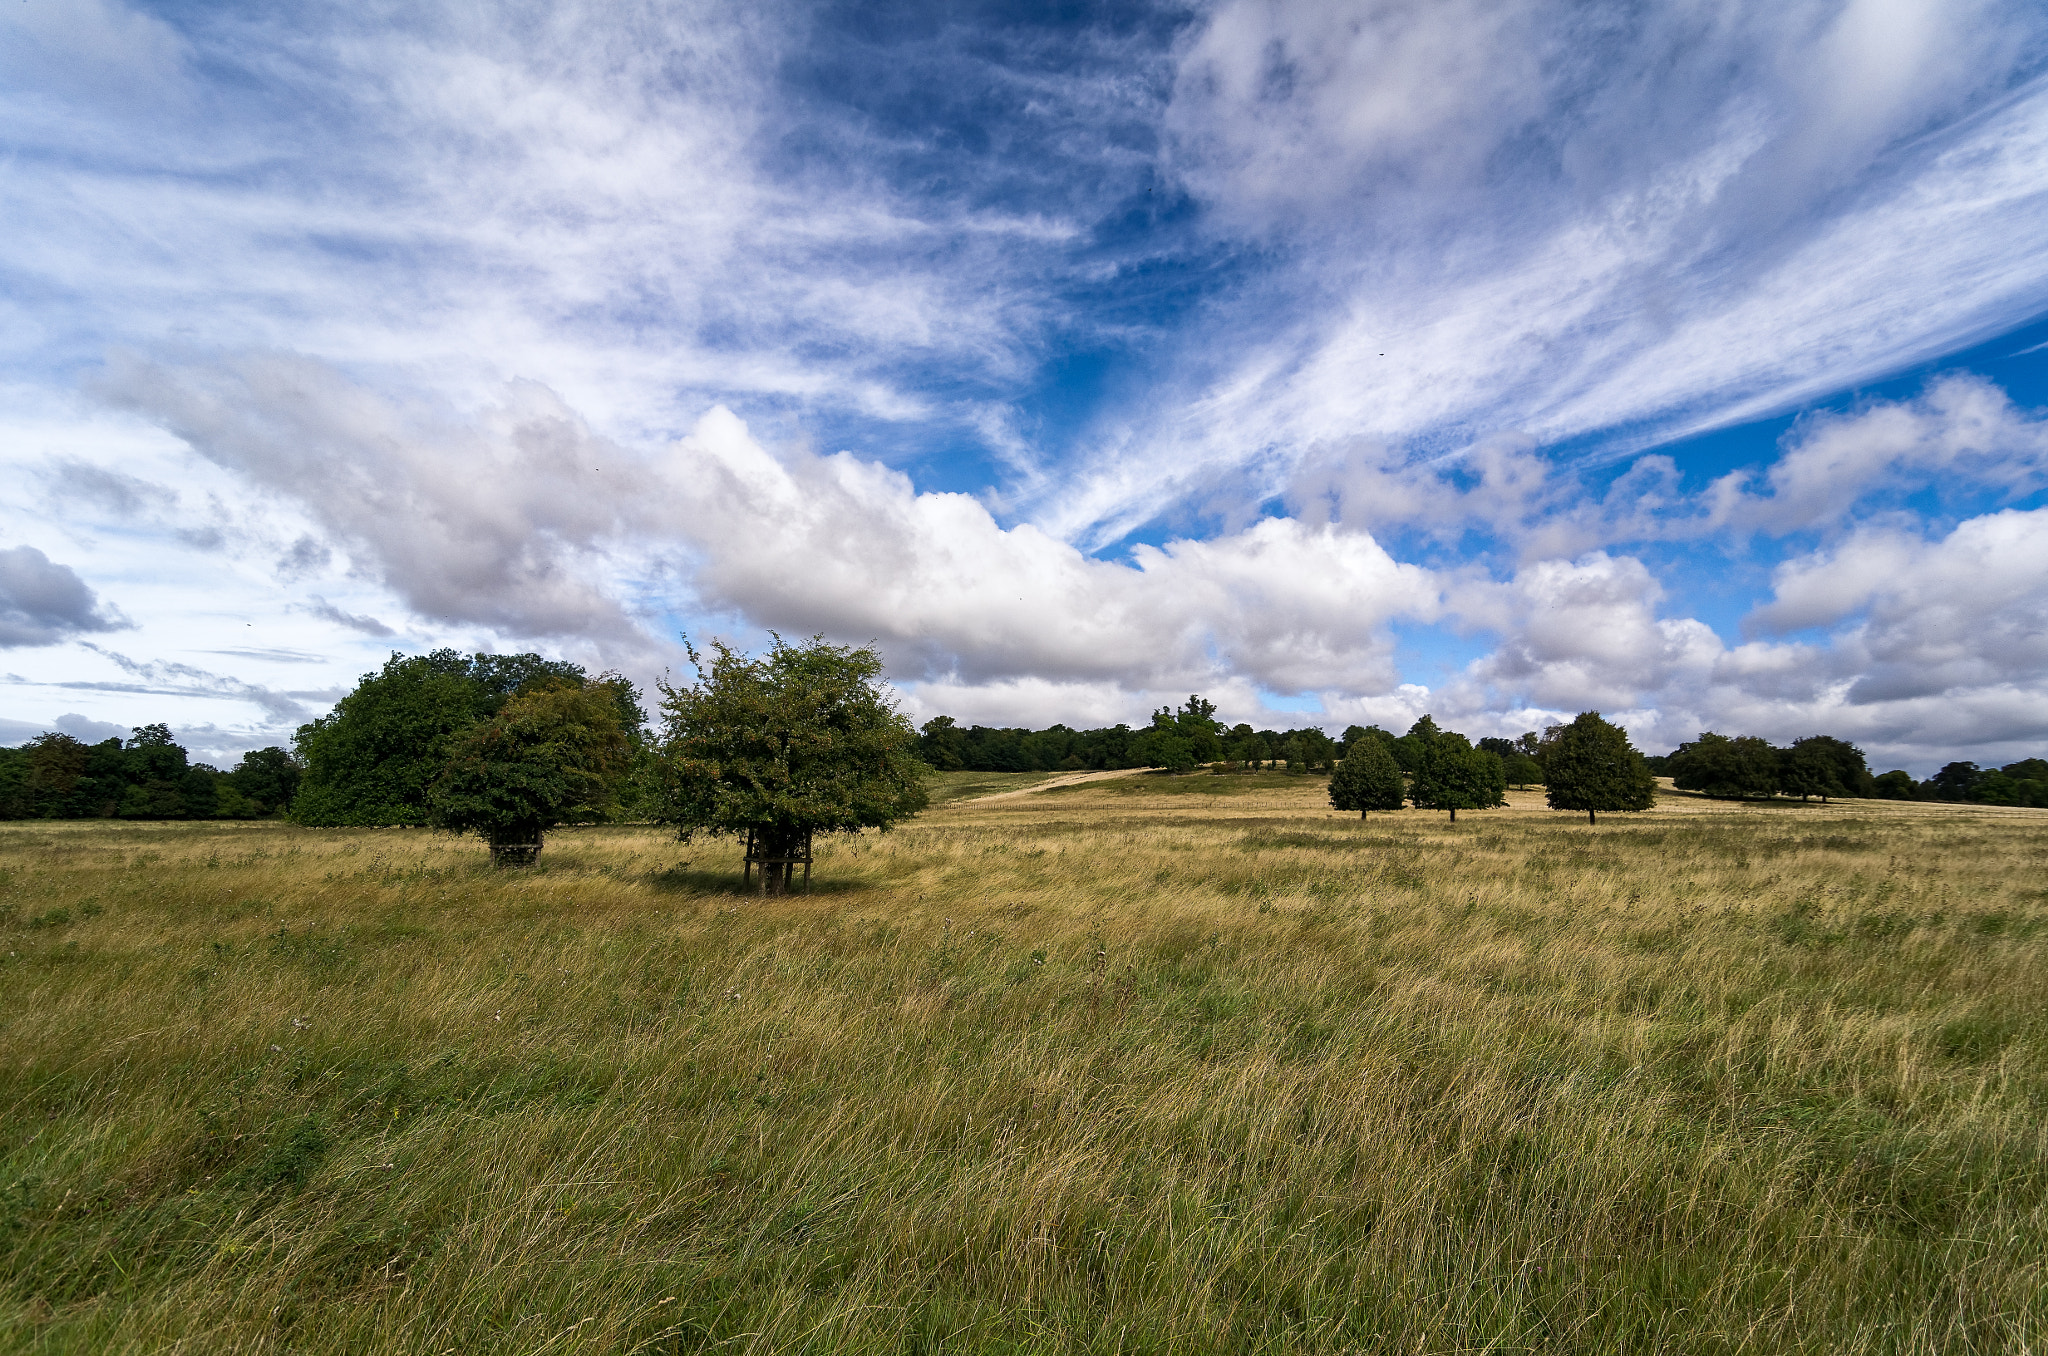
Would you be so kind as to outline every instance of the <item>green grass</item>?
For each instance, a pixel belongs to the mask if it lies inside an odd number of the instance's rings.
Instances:
[[[0,1350],[29,1352],[1354,1351],[2021,1352],[2048,1344],[2048,902],[2039,883],[2048,815],[1834,805],[1790,820],[1692,807],[1598,825],[1538,811],[1351,817],[1320,809],[1317,782],[1147,809],[1115,783],[940,812],[887,835],[821,847],[814,894],[766,902],[739,892],[735,849],[622,828],[557,834],[534,871],[492,872],[479,846],[414,831],[316,832],[277,826],[0,825]]]

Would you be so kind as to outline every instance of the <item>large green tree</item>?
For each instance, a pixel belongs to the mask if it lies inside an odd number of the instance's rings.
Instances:
[[[1825,801],[1831,797],[1866,797],[1874,794],[1874,779],[1870,774],[1864,754],[1857,746],[1834,737],[1822,735],[1800,739],[1780,752],[1780,789],[1786,794],[1799,796],[1803,800],[1816,795]]]
[[[1705,731],[1694,741],[1681,745],[1668,757],[1667,764],[1677,789],[1698,791],[1710,796],[1732,798],[1767,798],[1776,794],[1779,787],[1779,752],[1764,739],[1752,736],[1731,737]]]
[[[379,673],[369,674],[327,715],[299,728],[293,744],[304,771],[291,809],[294,820],[314,825],[418,825],[428,823],[428,789],[446,766],[457,739],[477,723],[491,717],[520,687],[563,678],[581,686],[586,674],[580,666],[531,654],[466,656],[448,648],[418,657],[394,653]],[[627,707],[637,711],[629,686],[612,688],[624,718]]]
[[[1437,730],[1430,721],[1432,738],[1419,743],[1416,769],[1410,787],[1410,798],[1418,808],[1448,811],[1454,825],[1457,811],[1490,808],[1505,804],[1506,777],[1499,757],[1473,747],[1463,734]]]
[[[763,892],[781,893],[791,880],[789,858],[807,858],[813,834],[885,829],[927,807],[926,765],[916,757],[917,733],[896,707],[873,649],[833,646],[819,637],[795,646],[776,637],[769,653],[755,659],[716,641],[708,663],[691,649],[699,680],[688,687],[662,683],[662,732],[655,753],[655,819],[676,826],[685,842],[695,833],[746,837],[763,865]]]
[[[1549,748],[1546,776],[1547,803],[1554,810],[1585,811],[1590,825],[1596,823],[1596,812],[1632,812],[1650,809],[1655,801],[1655,778],[1623,729],[1604,720],[1598,712],[1583,712],[1561,730]]]
[[[1330,805],[1339,810],[1357,810],[1364,820],[1371,810],[1392,811],[1402,808],[1405,791],[1401,770],[1393,758],[1387,741],[1367,736],[1348,741],[1348,752],[1335,768],[1329,786]]]
[[[486,840],[500,865],[529,865],[541,847],[546,829],[565,823],[602,821],[614,813],[634,752],[611,683],[605,680],[585,686],[565,677],[534,681],[505,701],[495,713],[456,737],[446,766],[428,790],[427,815],[433,826],[453,832],[475,832]]]

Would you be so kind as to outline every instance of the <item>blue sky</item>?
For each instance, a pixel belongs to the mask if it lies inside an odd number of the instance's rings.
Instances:
[[[912,712],[999,723],[1110,723],[1199,690],[1233,719],[1405,725],[1424,711],[1473,734],[1520,733],[1595,707],[1660,751],[1703,730],[1854,738],[1883,766],[2006,761],[2048,746],[2048,274],[2048,17],[2038,5],[1971,0],[1628,6],[1517,0],[1108,6],[164,5],[20,0],[0,26],[0,739],[165,721],[213,758],[284,739],[395,648],[537,648],[649,680],[681,660],[676,634],[822,633],[880,645]]]

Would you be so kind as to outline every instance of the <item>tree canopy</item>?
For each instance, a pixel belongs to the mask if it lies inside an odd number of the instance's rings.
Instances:
[[[501,864],[527,864],[541,845],[545,830],[561,823],[602,821],[616,811],[619,791],[631,763],[632,749],[611,681],[584,686],[564,677],[532,682],[503,703],[497,712],[456,737],[446,766],[429,789],[427,814],[434,827],[484,836]]]
[[[1752,736],[1730,737],[1706,731],[1694,741],[1679,746],[1666,760],[1676,788],[1727,798],[1764,798],[1776,795],[1779,787],[1779,753],[1765,740]]]
[[[1251,770],[1285,759],[1289,740],[1297,740],[1296,771],[1327,768],[1341,753],[1324,732],[1312,727],[1293,730],[1256,730],[1243,722],[1226,729],[1215,716],[1215,705],[1196,694],[1182,707],[1155,712],[1149,724],[1136,730],[1127,725],[1083,730],[1056,724],[1041,730],[960,725],[952,716],[936,716],[924,723],[918,743],[919,756],[934,769],[1012,772],[1155,767],[1183,771],[1220,760]]]
[[[1795,740],[1791,746],[1780,751],[1779,784],[1781,792],[1806,798],[1817,795],[1825,801],[1831,797],[1870,796],[1876,790],[1863,753],[1856,745],[1830,736],[1820,735]]]
[[[1426,738],[1416,740],[1416,769],[1410,787],[1410,798],[1418,808],[1449,811],[1452,824],[1459,809],[1474,810],[1505,805],[1506,778],[1500,758],[1473,747],[1463,734],[1439,730],[1427,715],[1410,732],[1411,739],[1426,727]]]
[[[1549,749],[1545,776],[1550,809],[1587,812],[1589,824],[1596,823],[1596,812],[1632,812],[1650,809],[1655,802],[1656,782],[1641,753],[1634,748],[1624,730],[1604,720],[1598,712],[1583,712],[1561,730]]]
[[[90,745],[63,733],[47,732],[14,749],[0,749],[0,819],[132,818],[136,819],[253,818],[278,811],[288,803],[299,771],[285,750],[273,747],[247,753],[233,771],[223,773],[206,764],[192,764],[165,724],[138,726],[128,741],[114,738]]]
[[[1387,742],[1369,736],[1349,741],[1349,750],[1332,774],[1329,790],[1330,805],[1339,810],[1358,810],[1363,820],[1371,810],[1398,811],[1404,803],[1404,785],[1402,773],[1393,758]]]
[[[708,664],[692,649],[699,681],[686,687],[662,683],[662,731],[655,758],[654,818],[675,826],[686,842],[692,834],[751,835],[758,856],[796,857],[814,833],[856,833],[865,828],[885,829],[927,807],[926,765],[916,757],[917,734],[880,681],[881,662],[872,649],[832,646],[819,637],[795,646],[776,637],[769,654],[755,659],[716,641]],[[764,870],[767,889],[779,891],[789,880],[787,863],[770,863]]]
[[[380,672],[367,675],[329,714],[299,728],[293,742],[305,770],[291,813],[298,822],[316,825],[417,825],[429,822],[428,790],[444,769],[458,739],[473,726],[491,717],[520,688],[560,679],[581,687],[587,679],[581,666],[532,654],[467,656],[445,648],[420,657],[393,653]],[[630,738],[642,720],[632,688],[621,680],[608,685]]]

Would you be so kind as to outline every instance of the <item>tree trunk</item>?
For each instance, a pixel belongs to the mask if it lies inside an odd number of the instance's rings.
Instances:
[[[1361,821],[1365,821],[1368,816],[1368,811],[1362,810],[1361,813]]]
[[[1456,808],[1452,807],[1449,811],[1451,825],[1455,825],[1456,813]]]
[[[1588,818],[1589,826],[1596,824],[1595,812],[1591,809],[1588,809]]]

